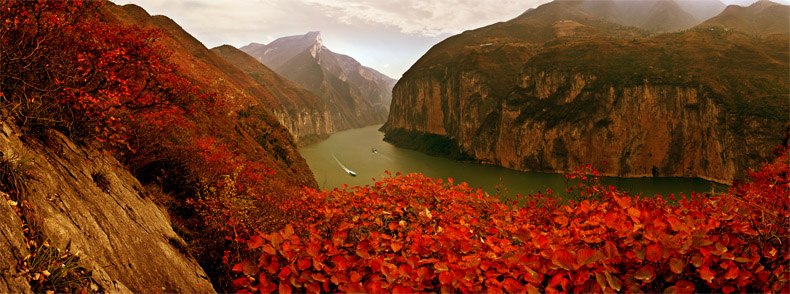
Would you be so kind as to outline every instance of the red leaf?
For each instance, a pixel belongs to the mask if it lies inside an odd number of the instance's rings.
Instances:
[[[323,274],[319,273],[315,273],[311,274],[311,276],[314,280],[319,282],[323,282],[327,281],[326,277]]]
[[[446,263],[440,262],[438,262],[434,264],[434,269],[439,272],[449,271],[449,268]]]
[[[242,272],[246,275],[256,275],[258,272],[258,268],[253,264],[249,261],[245,259],[244,261],[240,263],[235,265],[232,269],[232,271],[238,272]]]
[[[539,236],[533,239],[533,242],[536,247],[540,249],[547,247],[548,243],[548,239],[544,236],[543,235],[539,235]]]
[[[620,256],[620,254],[616,246],[613,242],[609,241],[606,241],[604,246],[603,249],[604,255],[609,259]]]
[[[641,268],[634,273],[634,278],[641,280],[648,283],[653,281],[656,278],[655,269],[653,266],[648,265]]]
[[[676,290],[677,288],[677,293],[682,294],[689,294],[694,293],[695,287],[693,283],[689,281],[685,280],[680,280],[675,284]]]
[[[527,284],[526,287],[527,293],[532,294],[540,294],[542,293],[537,287],[530,283],[531,284]]]
[[[367,293],[367,292],[363,285],[359,282],[354,282],[356,283],[349,283],[347,286],[347,287],[344,292],[351,293]]]
[[[448,271],[446,271],[439,274],[439,280],[441,284],[446,285],[451,285],[454,279],[454,274]]]
[[[737,279],[740,273],[738,266],[733,263],[729,265],[729,268],[727,272],[724,277],[726,279]]]
[[[264,244],[262,248],[264,252],[270,255],[277,255],[277,251],[273,248],[271,244],[266,244],[265,246]]]
[[[641,211],[638,209],[634,207],[629,207],[627,210],[627,212],[632,219],[637,220],[639,219],[641,215]]]
[[[293,227],[291,224],[287,224],[284,229],[283,233],[283,237],[286,239],[290,239],[291,236],[295,234],[295,232]]]
[[[265,278],[262,273],[260,281],[262,281],[261,282],[259,286],[259,291],[262,293],[270,293],[275,292],[278,288],[277,284],[273,283]]]
[[[616,291],[620,291],[622,284],[620,280],[616,277],[613,277],[609,272],[605,272],[605,274],[609,287],[610,287]]]
[[[704,265],[699,269],[700,277],[704,280],[705,280],[710,283],[711,283],[714,278],[715,278],[715,274],[712,272],[710,270],[708,266],[709,265]]]
[[[569,252],[563,249],[560,249],[553,252],[551,260],[553,264],[566,270],[570,271],[579,268],[574,262],[576,258]]]
[[[248,249],[255,249],[261,247],[263,244],[263,238],[260,238],[262,237],[256,235],[251,238],[246,242],[248,246]]]
[[[303,271],[311,267],[312,263],[310,260],[303,258],[304,259],[299,259],[297,263],[297,268],[301,271]]]
[[[576,254],[576,263],[581,266],[598,262],[601,257],[600,251],[596,249],[579,249]]]
[[[321,248],[321,244],[316,242],[309,244],[307,249],[306,250],[306,251],[309,255],[313,257],[317,257],[319,255]]]
[[[562,215],[561,215],[554,218],[554,222],[558,224],[562,227],[568,226],[567,225],[569,221],[568,218]]]
[[[410,277],[412,273],[413,269],[412,267],[407,264],[403,264],[399,266],[398,269],[399,274],[403,277]]]
[[[511,278],[507,278],[501,283],[504,289],[509,293],[515,293],[519,292],[522,288],[521,284],[515,280]]]
[[[233,281],[233,286],[237,288],[245,288],[249,286],[250,286],[250,282],[248,278],[244,277],[242,277]]]
[[[398,242],[392,242],[390,245],[391,249],[396,253],[402,249],[403,245],[402,243]]]
[[[232,271],[236,272],[240,272],[243,271],[243,263],[238,263],[233,266]]]
[[[652,244],[647,247],[646,254],[646,260],[654,262],[658,262],[662,259],[664,251],[663,252],[663,247],[659,244]]]
[[[307,283],[303,285],[307,291],[307,293],[320,293],[321,291],[320,285],[317,283]]]
[[[626,196],[627,197],[623,197],[613,196],[618,205],[619,206],[624,209],[628,208],[631,204],[631,198]]]
[[[332,236],[333,245],[338,246],[342,245],[347,237],[347,233],[344,231],[338,231],[340,232],[335,232]]]
[[[678,274],[682,273],[685,266],[685,262],[677,258],[673,257],[670,259],[669,266],[670,264],[670,269],[673,273]]]
[[[286,280],[291,273],[291,271],[290,267],[286,266],[282,268],[281,269],[279,275],[278,273],[278,278],[281,280]]]
[[[281,281],[279,284],[279,293],[282,294],[288,294],[292,293],[292,290],[289,284],[285,281]]]
[[[275,248],[279,247],[280,244],[282,244],[283,240],[281,235],[279,233],[275,232],[270,235],[271,242],[272,244]]]
[[[530,283],[534,283],[538,284],[542,283],[543,277],[543,275],[535,271],[528,267],[524,267],[527,272],[524,276],[525,281]]]

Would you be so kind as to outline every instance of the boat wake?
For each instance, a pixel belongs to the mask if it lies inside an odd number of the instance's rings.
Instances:
[[[347,173],[352,176],[356,176],[356,173],[353,171],[349,169],[338,160],[334,153],[333,152],[332,156],[341,168],[343,168],[346,172]]]

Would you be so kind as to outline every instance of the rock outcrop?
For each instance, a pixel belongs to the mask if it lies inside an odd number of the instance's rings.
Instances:
[[[781,143],[790,107],[788,84],[789,40],[787,34],[756,38],[735,31],[703,29],[646,37],[637,30],[596,21],[585,12],[568,8],[568,2],[553,2],[528,12],[516,19],[452,37],[434,47],[409,70],[394,88],[390,117],[383,129],[387,134],[385,139],[396,144],[521,170],[556,172],[565,172],[584,164],[594,164],[607,175],[627,177],[655,176],[672,177],[698,177],[725,183],[745,177],[745,169],[757,167],[771,156],[771,150]],[[425,146],[416,143],[427,138],[442,144]]]
[[[204,293],[215,292],[203,270],[194,259],[185,254],[185,243],[173,230],[165,209],[158,206],[144,188],[115,158],[95,148],[77,145],[58,132],[51,131],[35,138],[20,133],[13,124],[3,123],[0,132],[0,151],[5,161],[25,161],[24,176],[28,188],[16,205],[24,205],[28,211],[26,220],[30,226],[45,236],[54,247],[61,248],[70,247],[70,251],[81,256],[80,264],[92,272],[92,277],[101,288],[107,292],[164,293]],[[15,274],[16,262],[28,253],[22,230],[22,222],[4,197],[0,196],[0,239],[0,247],[3,253],[0,259],[0,293],[30,292],[29,285],[25,285]]]
[[[383,123],[387,118],[394,80],[368,67],[363,66],[351,57],[333,52],[324,46],[319,32],[311,32],[305,35],[284,37],[265,45],[255,43],[239,48],[274,71],[322,98],[330,112],[334,131],[338,131]]]

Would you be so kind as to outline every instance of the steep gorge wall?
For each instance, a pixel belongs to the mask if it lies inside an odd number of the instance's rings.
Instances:
[[[49,132],[39,138],[21,135],[13,124],[3,123],[0,132],[0,150],[4,160],[14,163],[25,162],[24,175],[28,188],[16,205],[25,205],[30,212],[25,219],[30,226],[45,236],[53,246],[63,249],[69,247],[71,252],[80,255],[80,265],[92,271],[92,277],[103,290],[113,293],[210,293],[215,291],[203,270],[194,259],[184,252],[186,244],[174,231],[166,212],[154,202],[153,197],[117,160],[95,148],[79,146],[58,132]],[[22,221],[11,208],[11,203],[0,194],[0,247],[3,253],[0,259],[0,292],[30,292],[29,287],[16,271],[16,262],[27,254],[22,228]]]
[[[726,183],[745,176],[744,170],[760,163],[773,147],[779,144],[784,126],[767,119],[752,117],[737,129],[730,125],[736,120],[717,100],[719,94],[702,86],[679,86],[648,82],[618,86],[599,83],[595,75],[567,72],[553,72],[526,70],[512,80],[515,85],[511,93],[505,94],[490,86],[484,75],[471,70],[458,73],[449,72],[446,77],[427,75],[404,78],[395,88],[390,119],[383,129],[389,133],[398,130],[422,134],[441,135],[448,138],[449,144],[457,144],[458,154],[467,154],[478,161],[520,170],[555,172],[565,172],[584,164],[593,164],[605,174],[626,177],[656,176],[673,177],[698,177]]]

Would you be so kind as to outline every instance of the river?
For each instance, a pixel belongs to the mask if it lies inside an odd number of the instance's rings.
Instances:
[[[565,175],[559,174],[517,171],[491,165],[458,162],[445,158],[430,156],[416,151],[399,148],[383,140],[384,133],[378,131],[380,125],[372,126],[335,133],[325,141],[301,148],[300,152],[313,172],[321,189],[332,189],[343,185],[358,186],[374,184],[372,178],[379,179],[384,178],[385,172],[420,173],[428,177],[445,179],[453,178],[456,183],[467,182],[471,187],[481,188],[490,194],[496,194],[498,184],[507,188],[509,197],[518,194],[531,194],[548,189],[564,192],[567,186]],[[692,192],[727,191],[725,186],[700,179],[678,178],[603,178],[603,184],[616,186],[618,190],[645,195],[664,195],[684,193],[688,195]],[[344,170],[343,166],[357,174],[352,176]]]

